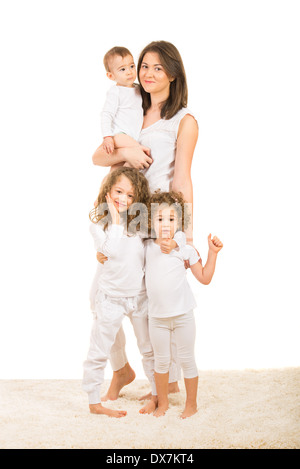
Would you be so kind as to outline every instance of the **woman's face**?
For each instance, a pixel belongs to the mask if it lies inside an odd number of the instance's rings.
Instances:
[[[126,176],[122,175],[112,187],[110,192],[110,196],[112,200],[115,207],[117,208],[118,212],[122,212],[127,210],[132,203],[134,199],[134,190],[132,185],[129,179]]]
[[[166,207],[160,206],[162,207],[158,207],[153,219],[154,228],[155,234],[157,238],[165,238],[172,239],[178,227],[178,219],[176,213],[172,207]]]
[[[169,93],[170,83],[173,78],[168,76],[161,62],[159,54],[152,52],[148,52],[144,55],[139,73],[139,79],[142,86],[145,91],[149,93],[160,93],[163,91]]]

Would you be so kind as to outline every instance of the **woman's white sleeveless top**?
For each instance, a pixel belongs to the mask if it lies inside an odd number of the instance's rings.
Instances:
[[[181,119],[188,114],[194,116],[188,108],[182,108],[170,120],[162,119],[142,130],[139,137],[139,143],[151,149],[151,156],[153,161],[149,168],[142,171],[148,180],[151,192],[153,192],[158,189],[162,191],[169,191],[174,175],[174,171],[178,130]]]

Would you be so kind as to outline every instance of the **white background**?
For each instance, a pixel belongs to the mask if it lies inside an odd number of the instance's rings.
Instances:
[[[83,361],[87,352],[92,317],[89,308],[89,290],[96,267],[95,253],[89,231],[88,215],[106,170],[92,165],[91,155],[101,142],[100,112],[106,90],[111,84],[106,77],[102,61],[104,53],[114,45],[124,45],[131,50],[136,61],[142,48],[153,40],[166,40],[174,43],[181,53],[186,68],[189,90],[189,106],[198,117],[200,131],[192,168],[194,185],[195,243],[205,262],[207,251],[207,235],[211,232],[223,239],[224,248],[219,255],[215,277],[209,286],[200,285],[189,276],[197,301],[197,361],[200,369],[233,369],[299,366],[299,177],[300,79],[299,56],[300,33],[299,1],[225,1],[119,1],[106,2],[90,0],[1,1],[0,19],[1,61],[1,264],[0,378],[81,378]],[[125,321],[129,361],[140,378],[144,377],[138,352],[129,321]],[[106,378],[112,374],[108,365]]]

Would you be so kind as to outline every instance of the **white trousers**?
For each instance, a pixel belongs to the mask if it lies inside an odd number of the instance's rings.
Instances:
[[[125,348],[126,346],[126,340],[124,332],[123,327],[121,326],[116,336],[115,341],[111,349],[110,356],[110,363],[113,371],[117,371],[125,366],[128,361]],[[181,370],[179,362],[177,358],[176,344],[174,335],[172,332],[171,337],[171,361],[169,371],[169,383],[171,383],[179,381],[181,376]],[[95,311],[96,305],[96,301],[98,286],[98,277],[100,274],[101,268],[103,267],[101,263],[98,263],[97,268],[92,284],[90,291],[90,302],[92,311]]]
[[[148,324],[148,300],[146,294],[141,294],[136,297],[118,298],[109,297],[103,293],[98,291],[95,300],[95,311],[90,340],[90,345],[87,358],[83,365],[84,370],[82,387],[88,394],[89,404],[101,403],[100,390],[101,386],[104,380],[104,373],[105,367],[110,356],[112,347],[118,334],[122,341],[122,330],[120,333],[120,328],[124,317],[128,316],[132,323],[137,340],[137,344],[141,354],[144,371],[150,383],[152,393],[156,395],[156,390],[154,376],[154,358],[153,349],[150,340]]]
[[[198,376],[198,370],[196,364],[194,351],[196,331],[195,322],[193,311],[191,311],[182,315],[166,318],[149,317],[149,329],[151,342],[154,350],[155,364],[155,372],[160,373],[168,373],[171,360],[171,334],[174,333],[177,349],[177,354],[183,373],[184,378],[193,378]]]

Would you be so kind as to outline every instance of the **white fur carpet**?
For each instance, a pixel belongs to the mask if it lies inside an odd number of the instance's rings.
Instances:
[[[151,415],[140,415],[139,410],[143,404],[136,399],[150,390],[146,381],[136,380],[125,388],[117,401],[105,403],[112,408],[128,410],[127,417],[118,419],[89,414],[86,394],[81,390],[81,380],[0,380],[0,449],[146,449],[150,448],[163,449],[278,449],[300,449],[300,368],[283,368],[285,369],[230,371],[202,371],[199,376],[198,413],[192,417],[183,421],[179,416],[184,407],[185,395],[183,382],[180,383],[181,392],[170,396],[170,407],[165,417],[156,418]],[[108,385],[108,380],[104,387],[104,392]]]

